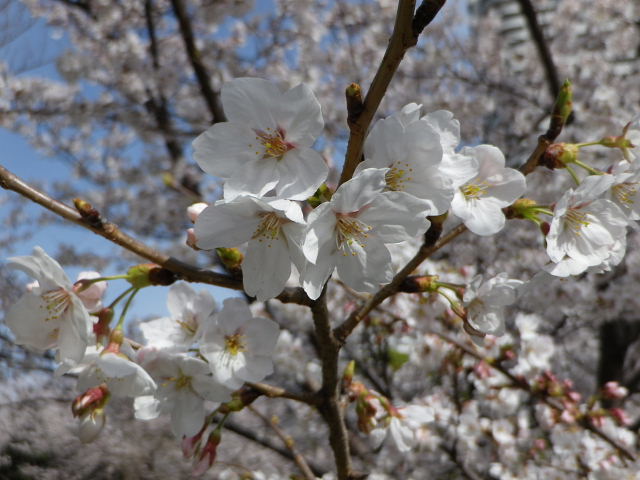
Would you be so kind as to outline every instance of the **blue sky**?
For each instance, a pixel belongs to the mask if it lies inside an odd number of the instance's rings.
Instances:
[[[51,185],[58,180],[69,178],[71,171],[68,164],[61,160],[43,155],[34,148],[22,137],[0,127],[0,144],[2,148],[0,163],[8,169],[28,182],[38,182],[45,192],[52,191]],[[15,41],[0,48],[0,61],[6,62],[15,67],[24,65],[24,60],[33,52],[37,52],[41,60],[35,68],[30,68],[24,72],[24,76],[38,76],[59,79],[53,60],[57,54],[69,46],[68,39],[60,32],[47,27],[44,22],[39,21]],[[56,252],[59,244],[72,238],[75,243],[83,245],[82,252],[93,248],[103,251],[107,249],[118,253],[118,248],[106,240],[81,227],[69,224],[68,226],[47,226],[42,228],[30,239],[14,246],[11,252],[0,252],[0,261],[4,261],[8,256],[30,255],[35,245],[39,245],[52,255]],[[143,290],[138,294],[130,311],[130,318],[138,318],[169,315],[166,306],[167,287],[150,287]],[[239,293],[225,289],[203,285],[193,285],[197,289],[207,289],[221,302],[225,298]],[[111,300],[129,286],[125,281],[110,282],[106,301]],[[35,204],[28,209],[33,220],[43,213],[43,208]],[[70,278],[74,281],[81,268],[66,269]],[[101,273],[105,275],[112,275],[125,272],[110,270]],[[13,192],[0,190],[0,195],[18,195]],[[0,203],[0,217],[7,212]],[[134,236],[136,232],[127,232]]]

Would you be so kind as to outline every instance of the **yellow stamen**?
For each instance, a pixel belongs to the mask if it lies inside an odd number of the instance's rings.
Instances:
[[[266,131],[256,130],[256,140],[263,146],[264,150],[262,157],[266,159],[273,158],[280,160],[286,152],[294,148],[294,145],[285,140],[285,133],[283,129],[279,128],[275,130],[267,127]],[[260,155],[260,151],[256,151],[256,155]]]
[[[631,207],[634,203],[635,197],[639,189],[638,182],[626,182],[614,186],[612,189],[615,197],[619,202],[627,207]]]
[[[395,162],[385,175],[385,179],[388,189],[394,191],[405,191],[404,183],[413,179],[410,175],[413,173],[413,168],[411,168],[409,163],[405,162]]]
[[[344,257],[348,255],[347,249],[353,256],[357,255],[357,252],[353,251],[352,246],[355,243],[359,245],[362,249],[366,247],[366,240],[373,227],[366,224],[355,218],[342,214],[337,214],[336,233],[336,238],[337,248],[342,250]]]
[[[271,242],[280,236],[280,229],[283,223],[287,222],[288,220],[279,216],[274,212],[262,212],[260,215],[262,219],[252,236],[252,239],[257,239],[260,243],[264,240],[269,242],[268,246],[271,247]]]
[[[245,336],[238,332],[234,333],[235,334],[225,336],[225,346],[226,352],[235,357],[238,353],[246,351]]]
[[[576,235],[581,235],[581,229],[590,225],[590,222],[586,220],[587,216],[585,212],[569,208],[564,216],[566,228],[571,228]]]
[[[59,289],[49,291],[42,294],[41,297],[45,303],[44,308],[46,311],[45,321],[60,319],[69,309],[72,305],[72,298],[70,293],[63,288],[57,288]]]
[[[478,184],[469,184],[459,187],[464,196],[467,201],[479,199],[486,194],[489,187],[489,185],[484,181]]]

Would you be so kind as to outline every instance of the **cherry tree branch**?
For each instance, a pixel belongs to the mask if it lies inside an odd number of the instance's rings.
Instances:
[[[540,24],[538,21],[538,16],[531,0],[517,0],[520,6],[522,13],[526,20],[529,31],[537,49],[545,71],[546,80],[549,91],[552,98],[556,98],[560,90],[560,82],[558,72],[555,64],[552,55]]]
[[[73,208],[55,199],[36,189],[2,166],[0,166],[0,187],[14,191],[26,198],[67,220],[90,230],[106,239],[147,260],[157,264],[174,273],[181,279],[191,282],[196,282],[219,286],[236,290],[243,290],[242,280],[231,276],[194,266],[158,251],[125,233],[115,224],[102,219],[98,222],[89,222]],[[276,298],[284,303],[295,303],[309,306],[311,301],[301,288],[287,288]]]
[[[340,378],[338,361],[341,344],[336,338],[332,330],[326,300],[326,284],[322,293],[311,307],[315,329],[317,347],[322,365],[322,386],[318,393],[319,399],[319,410],[329,428],[329,438],[331,447],[333,451],[339,480],[350,480],[351,476],[351,463],[350,450],[347,431],[343,413],[339,400],[339,382]]]
[[[288,460],[296,461],[290,449],[282,447],[271,442],[270,440],[262,438],[256,435],[253,429],[249,429],[232,420],[227,420],[224,424],[224,429],[228,430],[277,453]],[[322,477],[326,472],[324,469],[312,462],[307,462],[309,468],[316,477]]]
[[[358,107],[359,112],[349,112],[350,119],[349,124],[350,133],[345,160],[339,183],[339,185],[350,179],[361,159],[363,146],[366,133],[394,75],[407,50],[416,45],[421,32],[435,17],[439,11],[445,4],[446,0],[423,0],[414,17],[415,0],[399,0],[394,28],[387,48],[362,105]]]
[[[290,451],[294,461],[304,476],[305,479],[310,480],[315,480],[316,477],[310,467],[303,455],[297,449],[294,441],[290,436],[286,435],[273,419],[268,418],[251,405],[248,409],[265,423],[265,425],[271,428],[280,439],[288,450]]]
[[[307,404],[310,406],[316,406],[318,403],[316,395],[311,393],[306,394],[302,393],[297,393],[291,392],[283,388],[259,382],[257,383],[247,383],[248,386],[260,392],[270,398],[284,398]]]
[[[213,123],[226,121],[226,117],[224,113],[220,99],[219,94],[214,91],[209,80],[211,76],[207,68],[202,59],[201,53],[196,46],[192,26],[186,8],[181,0],[171,0],[172,7],[178,21],[181,34],[185,47],[186,52],[193,69],[203,97],[211,114]]]

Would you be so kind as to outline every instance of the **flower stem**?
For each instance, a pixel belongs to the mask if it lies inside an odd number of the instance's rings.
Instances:
[[[580,180],[579,178],[573,169],[568,165],[566,165],[566,169],[569,173],[577,185],[580,185]]]
[[[133,299],[137,293],[138,293],[139,289],[135,289],[132,287],[133,290],[126,302],[120,317],[116,326],[116,329],[122,329],[126,315],[127,312],[131,304]]]

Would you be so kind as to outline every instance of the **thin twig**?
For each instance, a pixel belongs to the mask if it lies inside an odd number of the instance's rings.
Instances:
[[[128,250],[177,274],[180,279],[188,281],[209,284],[242,291],[242,280],[237,278],[194,266],[162,253],[121,231],[117,225],[104,220],[98,226],[89,224],[75,209],[54,199],[31,186],[4,167],[0,166],[0,187],[14,191],[63,218],[71,222],[88,229],[114,243]],[[302,288],[287,288],[276,298],[284,303],[296,303],[307,306],[312,303]]]
[[[289,460],[295,461],[293,455],[289,449],[273,444],[270,440],[259,437],[255,434],[254,430],[245,427],[232,420],[227,420],[224,425],[224,428],[233,432],[258,444],[277,453],[283,457]],[[310,469],[316,477],[322,477],[327,471],[318,465],[312,462],[307,462]]]
[[[364,140],[366,133],[396,71],[407,50],[417,44],[418,38],[423,29],[430,23],[447,0],[423,0],[414,19],[415,0],[399,0],[393,32],[383,58],[364,100],[362,108],[358,116],[349,123],[350,133],[345,160],[339,183],[341,184],[350,179],[361,159]]]
[[[273,419],[268,418],[252,406],[246,408],[248,408],[251,412],[262,420],[268,427],[272,429],[281,440],[285,446],[291,453],[293,459],[304,476],[308,480],[316,480],[316,477],[310,468],[306,460],[296,447],[294,441],[290,436],[286,435]]]
[[[523,14],[526,20],[529,31],[537,49],[544,68],[547,85],[552,99],[556,98],[560,90],[560,82],[557,69],[543,31],[539,23],[537,14],[531,0],[518,0]]]
[[[223,110],[219,94],[214,91],[210,83],[210,79],[211,75],[203,61],[201,53],[196,46],[193,31],[187,10],[181,0],[170,0],[177,19],[187,55],[193,69],[203,97],[212,116],[211,123],[222,122],[227,120]]]
[[[291,392],[283,388],[259,382],[257,383],[247,383],[247,385],[254,389],[259,391],[269,398],[284,398],[307,404],[311,406],[316,406],[318,402],[316,394],[310,393],[297,393]]]

